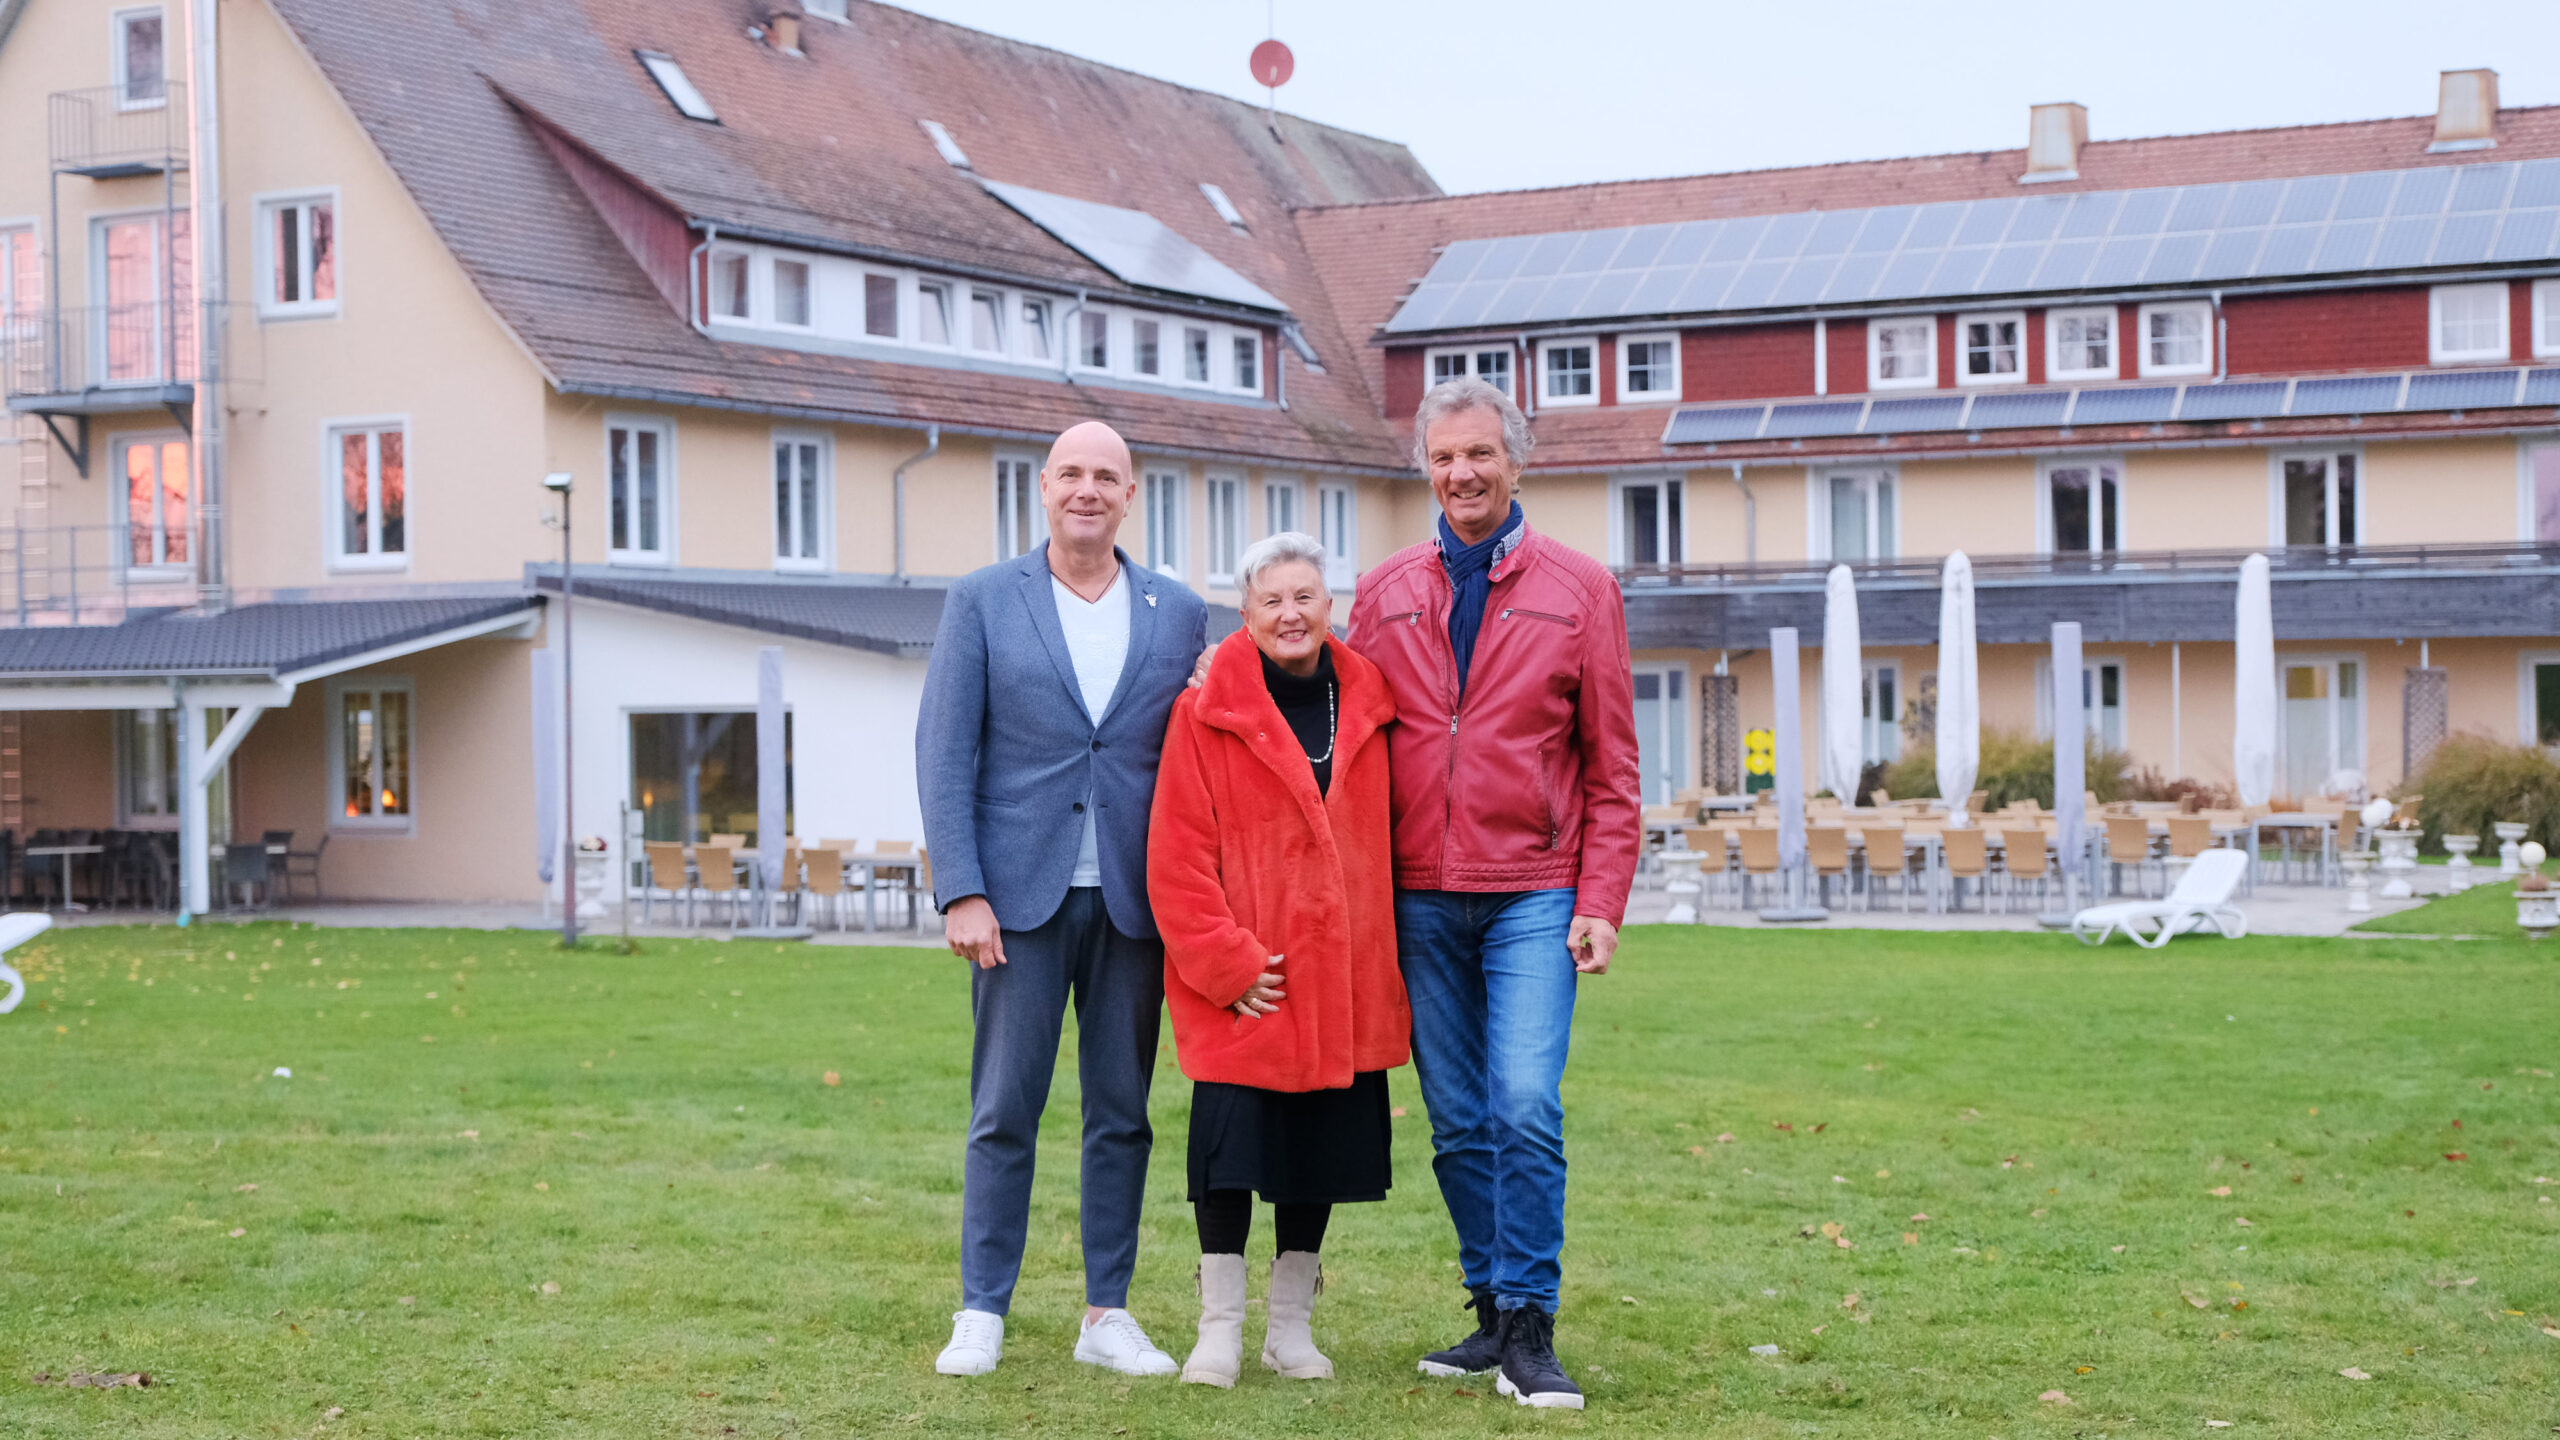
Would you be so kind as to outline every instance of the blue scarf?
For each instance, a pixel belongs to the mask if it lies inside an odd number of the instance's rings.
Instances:
[[[1462,544],[1444,516],[1438,522],[1439,545],[1454,595],[1447,627],[1462,695],[1467,682],[1474,650],[1489,597],[1490,569],[1524,523],[1523,512],[1515,499],[1503,524],[1491,535],[1475,545]]]

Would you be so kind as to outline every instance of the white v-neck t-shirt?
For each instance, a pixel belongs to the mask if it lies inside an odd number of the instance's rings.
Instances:
[[[1099,601],[1088,603],[1053,573],[1052,589],[1061,628],[1088,718],[1098,725],[1117,689],[1128,657],[1131,621],[1129,583],[1118,573]],[[1100,886],[1096,806],[1089,792],[1085,804],[1083,835],[1070,886]]]

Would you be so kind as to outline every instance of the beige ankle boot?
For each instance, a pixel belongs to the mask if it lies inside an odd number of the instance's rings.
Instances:
[[[1202,1305],[1197,1342],[1181,1373],[1182,1381],[1233,1388],[1240,1373],[1243,1323],[1246,1304],[1247,1272],[1244,1257],[1239,1254],[1203,1254],[1197,1278]]]
[[[1263,1363],[1283,1377],[1294,1379],[1333,1379],[1333,1363],[1315,1347],[1311,1333],[1312,1306],[1322,1284],[1319,1258],[1315,1253],[1291,1251],[1279,1254],[1272,1264],[1267,1302],[1267,1324]]]

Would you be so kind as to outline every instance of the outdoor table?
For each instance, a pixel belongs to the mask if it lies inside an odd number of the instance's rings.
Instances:
[[[209,843],[207,850],[208,861],[221,862],[227,858],[228,850],[234,845],[248,842]],[[216,884],[213,903],[220,908],[229,909],[230,887],[226,884]],[[287,855],[290,846],[283,844],[268,844],[263,847],[270,856],[281,857]],[[227,866],[224,876],[227,880]]]
[[[104,854],[103,844],[61,845],[29,846],[23,852],[28,859],[59,857],[61,862],[63,908],[70,912],[84,912],[91,908],[72,899],[73,862],[75,857]]]
[[[914,921],[913,928],[920,931],[922,927],[921,911],[914,901],[921,875],[922,859],[913,853],[894,854],[871,851],[846,853],[845,859],[848,875],[856,868],[863,870],[864,918],[866,932],[877,932],[876,891],[873,882],[882,870],[902,872]]]
[[[1758,797],[1751,795],[1704,796],[1698,803],[1703,811],[1714,812],[1747,812],[1755,808]]]
[[[2336,872],[2336,830],[2340,817],[2334,815],[2303,812],[2279,812],[2261,816],[2251,824],[2250,867],[2253,881],[2266,830],[2317,828],[2321,835],[2321,855],[2317,883],[2327,886]]]

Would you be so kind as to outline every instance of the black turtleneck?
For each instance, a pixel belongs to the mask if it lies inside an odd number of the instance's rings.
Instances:
[[[1261,656],[1262,672],[1266,687],[1310,761],[1319,794],[1329,791],[1338,706],[1336,677],[1329,647],[1320,652],[1317,670],[1305,679],[1291,674],[1266,656]]]

